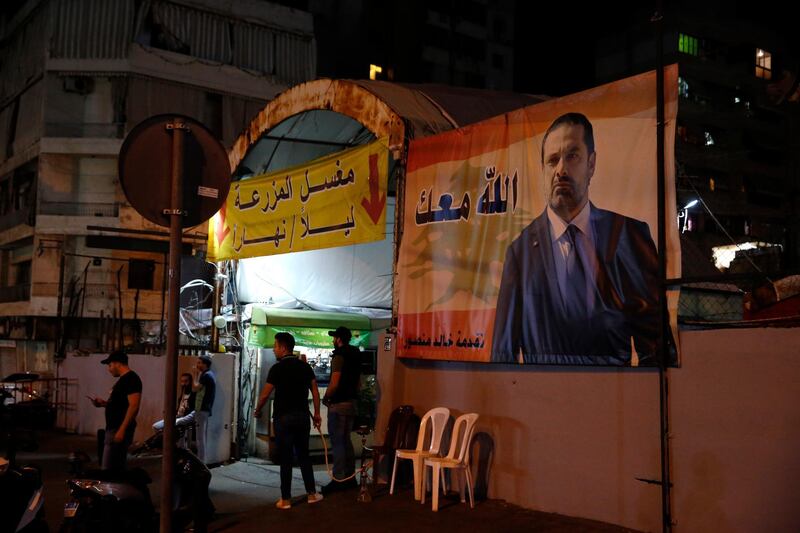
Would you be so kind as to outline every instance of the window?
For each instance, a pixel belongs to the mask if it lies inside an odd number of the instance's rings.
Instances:
[[[14,274],[15,278],[15,285],[29,285],[31,281],[31,259],[26,261],[21,261],[15,265],[15,270]]]
[[[694,56],[698,56],[699,51],[698,38],[681,33],[680,32],[679,38],[678,48],[679,52]]]
[[[770,80],[772,76],[771,53],[768,52],[762,49],[756,49],[756,54],[755,77],[766,80]]]

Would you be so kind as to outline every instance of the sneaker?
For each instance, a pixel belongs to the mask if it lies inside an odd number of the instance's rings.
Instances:
[[[287,499],[286,500],[282,499],[281,499],[276,503],[276,507],[283,510],[292,508],[291,507],[291,501]]]
[[[322,494],[318,493],[314,493],[308,494],[307,499],[308,504],[313,504],[322,501],[324,498]]]

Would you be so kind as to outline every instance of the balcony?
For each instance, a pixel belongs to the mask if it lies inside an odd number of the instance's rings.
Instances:
[[[39,214],[44,215],[78,217],[119,217],[119,203],[98,203],[76,202],[55,202],[42,200],[40,204],[39,209]]]
[[[4,214],[0,215],[0,231],[5,231],[23,224],[27,225],[31,225],[30,214],[31,211],[29,207],[25,207],[17,210],[13,210]]]
[[[0,303],[24,301],[28,301],[30,298],[30,284],[25,284],[23,285],[17,285],[6,287],[0,287]]]
[[[49,122],[45,124],[45,137],[52,137],[79,138],[81,137],[92,138],[99,138],[120,139],[124,137],[124,123],[89,123],[85,122],[75,123],[55,123]]]

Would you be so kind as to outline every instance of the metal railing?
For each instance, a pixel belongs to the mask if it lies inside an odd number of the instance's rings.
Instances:
[[[6,287],[0,287],[0,302],[4,303],[8,302],[27,301],[30,299],[30,292],[31,288],[29,283],[22,285],[17,285]]]
[[[45,123],[45,136],[50,137],[62,137],[73,138],[78,137],[101,138],[109,138],[111,139],[124,137],[124,123],[89,123],[82,122],[78,123]]]
[[[41,201],[39,208],[39,213],[43,215],[68,216],[85,216],[108,217],[115,217],[119,216],[119,203],[98,203],[76,202],[63,202]]]
[[[676,280],[670,287],[680,289],[678,308],[678,320],[682,327],[716,328],[749,327],[760,325],[772,325],[793,326],[800,325],[800,317],[797,313],[797,305],[788,305],[775,299],[771,279],[780,284],[780,280],[789,274],[773,274],[768,278],[762,273],[724,275],[713,278]]]

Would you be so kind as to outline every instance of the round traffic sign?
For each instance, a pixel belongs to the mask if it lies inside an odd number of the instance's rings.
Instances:
[[[170,227],[172,157],[173,129],[177,124],[183,134],[182,208],[182,227],[191,227],[206,221],[220,209],[226,200],[230,185],[231,173],[227,154],[224,148],[205,126],[192,118],[175,114],[151,116],[133,128],[123,143],[118,160],[120,181],[126,198],[138,213],[151,222],[163,226]]]

